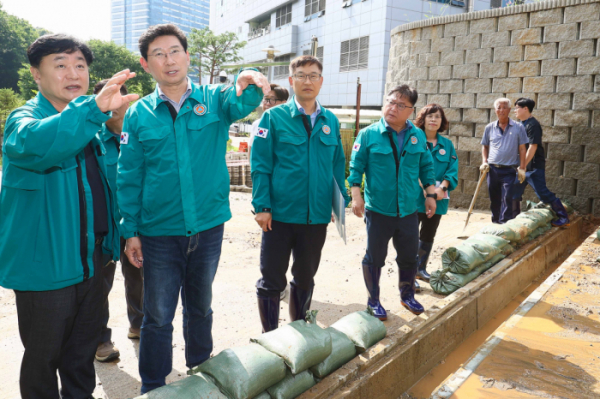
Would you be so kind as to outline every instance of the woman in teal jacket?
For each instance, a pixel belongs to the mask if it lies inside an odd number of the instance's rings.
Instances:
[[[449,201],[449,193],[456,188],[458,181],[458,158],[452,141],[439,134],[448,129],[448,122],[445,116],[443,108],[437,104],[429,104],[420,110],[414,124],[425,132],[427,137],[427,148],[431,153],[433,160],[436,183],[437,205],[435,215],[428,219],[425,213],[425,193],[419,196],[418,203],[418,212],[420,226],[417,279],[429,282],[430,276],[426,269],[429,255],[433,246],[434,238],[442,216],[447,213]],[[420,287],[415,280],[415,290],[420,293]]]

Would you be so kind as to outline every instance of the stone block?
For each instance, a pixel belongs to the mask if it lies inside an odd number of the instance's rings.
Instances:
[[[473,166],[464,166],[459,168],[458,175],[459,179],[463,179],[466,181],[478,181],[479,177],[479,167]]]
[[[531,60],[536,60],[553,59],[557,58],[557,54],[558,44],[556,43],[543,43],[545,44],[529,45],[525,46],[524,60],[528,61]]]
[[[571,95],[568,93],[540,93],[538,96],[538,100],[535,108],[545,110],[545,109],[566,110],[571,109]]]
[[[600,182],[597,180],[585,180],[581,179],[582,175],[577,182],[577,187],[576,194],[578,197],[589,198],[600,198]]]
[[[585,21],[581,23],[580,39],[589,39],[600,38],[600,23],[596,20],[591,21]]]
[[[461,122],[462,120],[462,110],[457,108],[446,108],[444,110],[446,117],[449,122]]]
[[[477,123],[475,126],[475,137],[482,138],[486,127],[488,123],[487,122],[485,123]],[[489,112],[492,112],[488,110],[488,122],[489,120]]]
[[[423,107],[427,104],[426,99],[427,95],[425,94],[421,94],[423,95],[419,95],[417,101],[414,105],[415,105],[415,110],[419,109]],[[416,113],[415,114],[416,116]]]
[[[421,36],[421,40],[440,38],[443,37],[443,25],[437,25],[435,26],[431,26],[423,28],[422,29]]]
[[[444,81],[440,81],[439,94],[446,93],[451,94],[458,93],[462,93],[463,91],[463,81],[461,80],[442,80]]]
[[[466,194],[473,196],[476,190],[478,182],[478,178],[477,180],[464,180],[464,185],[463,192]],[[479,191],[478,198],[489,198],[489,193],[487,185],[486,186],[485,181]]]
[[[504,62],[498,62],[494,63],[490,63],[484,64],[483,63],[479,65],[479,78],[502,78],[507,77],[508,73],[508,63]]]
[[[444,38],[433,38],[431,42],[431,52],[448,52],[453,51],[454,47],[454,37],[448,37]]]
[[[434,66],[429,68],[429,79],[436,80],[446,80],[451,78],[452,70],[452,66]]]
[[[409,44],[410,50],[410,55],[427,53],[431,52],[431,40],[425,40],[421,41],[412,42]]]
[[[575,93],[573,100],[573,109],[580,110],[595,110],[600,109],[600,93]]]
[[[469,165],[469,152],[467,151],[456,150],[457,157],[459,162],[459,165]]]
[[[492,49],[486,48],[487,49],[470,50],[466,50],[466,59],[465,64],[474,64],[487,63],[492,62]]]
[[[571,144],[584,145],[598,143],[600,139],[600,128],[580,127],[573,127],[571,133]]]
[[[469,123],[451,122],[449,128],[449,132],[450,136],[472,137],[473,135],[473,124]]]
[[[594,163],[572,162],[565,162],[564,169],[564,177],[568,178],[579,179],[584,179],[592,181],[598,181],[599,165]],[[579,190],[579,183],[578,185],[578,192]]]
[[[405,31],[402,39],[404,44],[405,43],[420,41],[421,39],[421,35],[422,29],[420,28],[416,28],[418,29],[414,29],[407,31]]]
[[[484,108],[493,109],[494,107],[494,101],[499,98],[504,96],[502,96],[501,92],[500,94],[496,93],[489,93],[487,94],[478,94],[477,97],[477,108]]]
[[[520,98],[529,98],[535,101],[536,101],[536,94],[534,93],[506,93],[506,98],[510,99],[511,107],[513,107],[514,108],[516,100]],[[513,118],[514,114],[510,116]]]
[[[540,77],[527,77],[523,79],[523,92],[546,93],[554,93],[554,78],[551,76],[542,76]]]
[[[485,33],[492,31],[497,31],[498,19],[496,18],[486,18],[484,19],[474,20],[470,21],[470,31],[469,29],[470,34]]]
[[[464,93],[489,93],[491,89],[491,85],[492,79],[484,78],[479,79],[465,79],[465,84]]]
[[[458,51],[459,50],[472,50],[480,48],[480,34],[472,34],[465,36],[457,36],[455,39],[455,45],[454,50]]]
[[[509,77],[521,77],[538,76],[540,71],[540,61],[522,61],[520,62],[511,62],[509,65]]]
[[[555,25],[544,27],[544,43],[554,42],[558,42],[573,41],[577,39],[578,28],[577,23],[573,23],[569,24]]]
[[[444,33],[444,37],[459,36],[464,36],[468,34],[468,25],[469,25],[468,21],[460,21],[462,22],[458,22],[450,23],[445,25]]]
[[[536,118],[541,125],[542,126],[552,126],[553,124],[553,111],[551,110],[534,110]]]
[[[439,62],[439,53],[435,52],[437,53],[432,53],[420,54],[418,63],[419,67],[428,67],[437,66]]]
[[[575,58],[586,57],[594,55],[594,40],[591,39],[587,40],[580,40],[572,42],[565,42],[559,43],[558,58]]]
[[[424,67],[419,67],[421,68],[410,68],[409,71],[409,79],[412,80],[416,80],[423,81],[428,80],[428,68]]]
[[[600,110],[594,110],[592,113],[592,126],[596,127],[600,127]]]
[[[517,30],[513,30],[511,36],[511,45],[524,45],[537,44],[542,42],[542,28],[529,28],[527,29]]]
[[[557,77],[557,86],[556,91],[560,93],[586,93],[592,91],[593,87],[593,77],[590,75],[585,75],[583,76],[570,77],[568,76],[561,76]]]
[[[576,187],[576,181],[573,179],[561,177],[546,177],[547,188],[554,193],[557,194],[575,195]]]
[[[444,108],[446,108],[450,106],[450,95],[446,94],[433,94],[427,96],[427,104],[437,104],[443,107]]]
[[[510,31],[505,31],[497,32],[488,30],[487,32],[482,34],[481,41],[481,48],[494,48],[499,47],[510,46]]]
[[[479,152],[481,151],[481,139],[476,137],[458,137],[458,142],[457,149],[462,151]],[[471,160],[471,164],[473,164],[472,159]]]
[[[460,65],[464,63],[464,51],[451,51],[449,52],[442,52],[441,56],[440,65]]]
[[[521,91],[521,78],[494,78],[493,81],[492,93],[512,93]],[[532,90],[527,90],[530,91]]]
[[[542,138],[543,143],[556,143],[569,144],[569,128],[567,127],[543,126],[543,140]],[[534,110],[534,117],[538,118],[537,117],[537,111]]]
[[[591,144],[585,146],[584,155],[584,160],[585,162],[594,163],[600,163],[600,145],[598,144]]]
[[[563,173],[563,161],[546,159],[545,170],[546,176],[557,177],[562,175]]]
[[[598,17],[600,12],[600,3],[592,3],[588,4],[574,6],[565,8],[564,19],[565,24],[574,22],[591,21],[598,21]]]
[[[430,80],[419,80],[417,83],[417,90],[419,94],[434,94],[438,92],[438,81]]]
[[[468,122],[473,123],[484,124],[488,122],[489,118],[489,109],[468,108],[463,110],[463,122]]]
[[[554,126],[564,126],[569,127],[580,126],[587,127],[589,122],[589,111],[560,110],[555,111],[555,115]]]
[[[499,17],[498,24],[498,31],[512,31],[516,29],[523,29],[527,27],[528,17],[527,13],[519,13],[521,14],[516,14],[505,16]]]
[[[478,76],[479,72],[479,68],[477,64],[466,64],[464,65],[456,65],[452,67],[453,71],[452,70],[452,75],[454,79],[463,79],[472,78]]]
[[[481,139],[479,139],[479,147],[477,151],[471,152],[470,153],[470,165],[473,166],[479,167],[482,163],[481,144]]]
[[[523,50],[523,46],[510,46],[506,47],[498,47],[494,49],[494,63],[498,62],[502,62],[521,61],[521,58]]]
[[[453,108],[471,108],[475,106],[475,98],[474,94],[467,93],[469,94],[452,94],[451,97],[450,106]]]
[[[545,60],[542,61],[542,76],[552,76],[571,75],[575,75],[575,59],[571,58],[565,58],[567,59]]]
[[[560,144],[552,143],[548,143],[548,151],[547,158],[554,160],[568,161],[575,162],[580,162],[581,154],[581,146],[577,145]],[[593,161],[585,160],[588,162],[595,162]]]
[[[577,74],[581,75],[588,74],[592,75],[593,74],[600,74],[600,57],[583,57],[578,60]]]
[[[529,27],[544,27],[550,25],[556,25],[562,23],[563,8],[555,8],[553,9],[545,10],[531,13],[530,18]]]

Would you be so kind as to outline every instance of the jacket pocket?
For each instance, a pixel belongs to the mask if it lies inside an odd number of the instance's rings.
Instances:
[[[202,130],[206,127],[214,128],[215,127],[211,125],[220,121],[219,115],[210,113],[202,116],[198,116],[194,114],[190,116],[187,122],[187,127],[191,130]]]
[[[307,136],[305,135],[295,135],[287,133],[288,134],[284,133],[280,136],[279,142],[289,144],[296,145],[300,145],[306,142],[307,140]]]
[[[171,128],[160,127],[162,128],[152,128],[140,130],[139,135],[139,141],[143,143],[147,143],[152,144],[156,140],[160,140],[164,138],[171,132]]]
[[[6,164],[4,172],[2,176],[2,186],[23,190],[39,190],[43,188],[44,180],[43,174],[20,168],[10,164]]]

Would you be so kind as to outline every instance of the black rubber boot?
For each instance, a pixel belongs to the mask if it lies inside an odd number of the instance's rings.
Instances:
[[[433,243],[429,243],[420,241],[418,256],[418,266],[416,278],[424,281],[429,282],[431,276],[426,269],[428,261],[429,256],[432,249]],[[416,291],[420,293],[420,288]]]
[[[414,297],[414,286],[417,269],[405,270],[399,269],[399,288],[400,292],[401,304],[413,314],[418,315],[424,312],[424,308]]]
[[[364,265],[363,263],[363,275],[364,279],[368,292],[369,296],[367,305],[373,309],[374,315],[376,317],[383,321],[387,319],[387,315],[386,311],[379,301],[380,292],[380,288],[379,284],[381,273],[381,268],[372,266]]]
[[[414,287],[415,293],[421,293],[422,290],[421,287],[416,279],[415,280]]]
[[[309,291],[301,289],[295,285],[293,281],[290,285],[289,311],[290,317],[290,321],[304,320],[306,316],[306,312],[310,309],[311,300],[314,287]]]
[[[552,209],[558,217],[558,219],[552,222],[552,226],[557,227],[565,227],[570,225],[568,214],[562,203],[560,199],[557,198],[550,204]]]
[[[258,307],[262,325],[263,329],[263,333],[271,331],[277,329],[278,327],[280,304],[280,300],[279,296],[269,297],[257,295]]]

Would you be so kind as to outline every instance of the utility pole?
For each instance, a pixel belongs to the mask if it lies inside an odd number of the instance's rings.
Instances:
[[[354,135],[355,139],[357,137],[359,128],[360,112],[361,91],[361,87],[360,78],[359,76],[357,79],[357,89],[356,110],[355,131]]]

